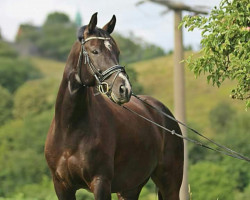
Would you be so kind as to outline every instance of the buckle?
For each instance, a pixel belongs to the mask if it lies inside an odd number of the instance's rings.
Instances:
[[[109,91],[109,87],[108,83],[104,82],[103,82],[99,84],[98,89],[100,93],[106,95]]]

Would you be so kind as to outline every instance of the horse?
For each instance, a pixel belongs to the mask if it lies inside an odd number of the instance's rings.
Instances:
[[[123,109],[122,104],[146,117],[175,131],[181,133],[180,127],[177,123],[158,114],[146,106],[132,95],[132,87],[124,67],[119,65],[119,49],[115,41],[111,36],[116,23],[116,18],[114,14],[112,18],[103,28],[97,28],[97,12],[91,18],[88,24],[79,29],[77,39],[73,45],[67,60],[55,105],[55,114],[49,129],[45,145],[45,155],[52,177],[56,194],[59,200],[76,200],[75,194],[77,190],[83,188],[93,193],[95,200],[111,200],[111,193],[117,193],[118,200],[138,200],[141,189],[151,177],[158,189],[158,200],[179,200],[179,192],[182,181],[183,171],[183,140],[176,137]],[[140,96],[150,104],[172,116],[171,112],[159,101],[149,96]]]

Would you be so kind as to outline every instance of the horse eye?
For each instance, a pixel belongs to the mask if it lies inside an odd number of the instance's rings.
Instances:
[[[98,51],[97,50],[93,50],[92,53],[94,54],[98,54]]]

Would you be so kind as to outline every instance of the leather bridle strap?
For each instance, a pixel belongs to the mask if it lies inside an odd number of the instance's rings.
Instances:
[[[117,65],[115,65],[109,68],[103,72],[101,74],[101,82],[105,80],[111,75],[116,72],[125,72],[125,70],[123,66]]]

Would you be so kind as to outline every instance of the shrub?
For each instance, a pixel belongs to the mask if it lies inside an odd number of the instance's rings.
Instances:
[[[200,162],[190,167],[190,171],[189,178],[191,187],[192,195],[192,199],[199,200],[205,200],[228,199],[234,199],[233,196],[233,192],[236,184],[235,180],[231,178],[231,174],[227,173],[225,166],[216,164],[215,163],[205,162]]]
[[[52,79],[43,79],[41,80],[37,80],[26,82],[23,86],[18,89],[14,97],[14,106],[13,111],[14,117],[19,118],[23,118],[29,115],[36,115],[44,111],[51,109],[55,103],[57,86],[57,81]]]
[[[211,127],[215,129],[217,131],[221,131],[225,130],[225,129],[229,124],[233,118],[236,113],[236,111],[228,104],[224,102],[220,102],[217,106],[212,109],[209,114],[210,124],[211,122]]]
[[[12,111],[13,101],[12,95],[8,92],[8,90],[4,88],[0,85],[0,94],[1,98],[0,105],[0,125],[4,124],[4,123],[10,119],[11,119],[12,115]]]
[[[5,57],[0,59],[0,85],[1,85],[7,89],[12,93],[25,82],[28,80],[34,79],[42,77],[42,75],[40,71],[31,65],[31,63],[27,60],[20,59],[14,58],[7,58]]]

